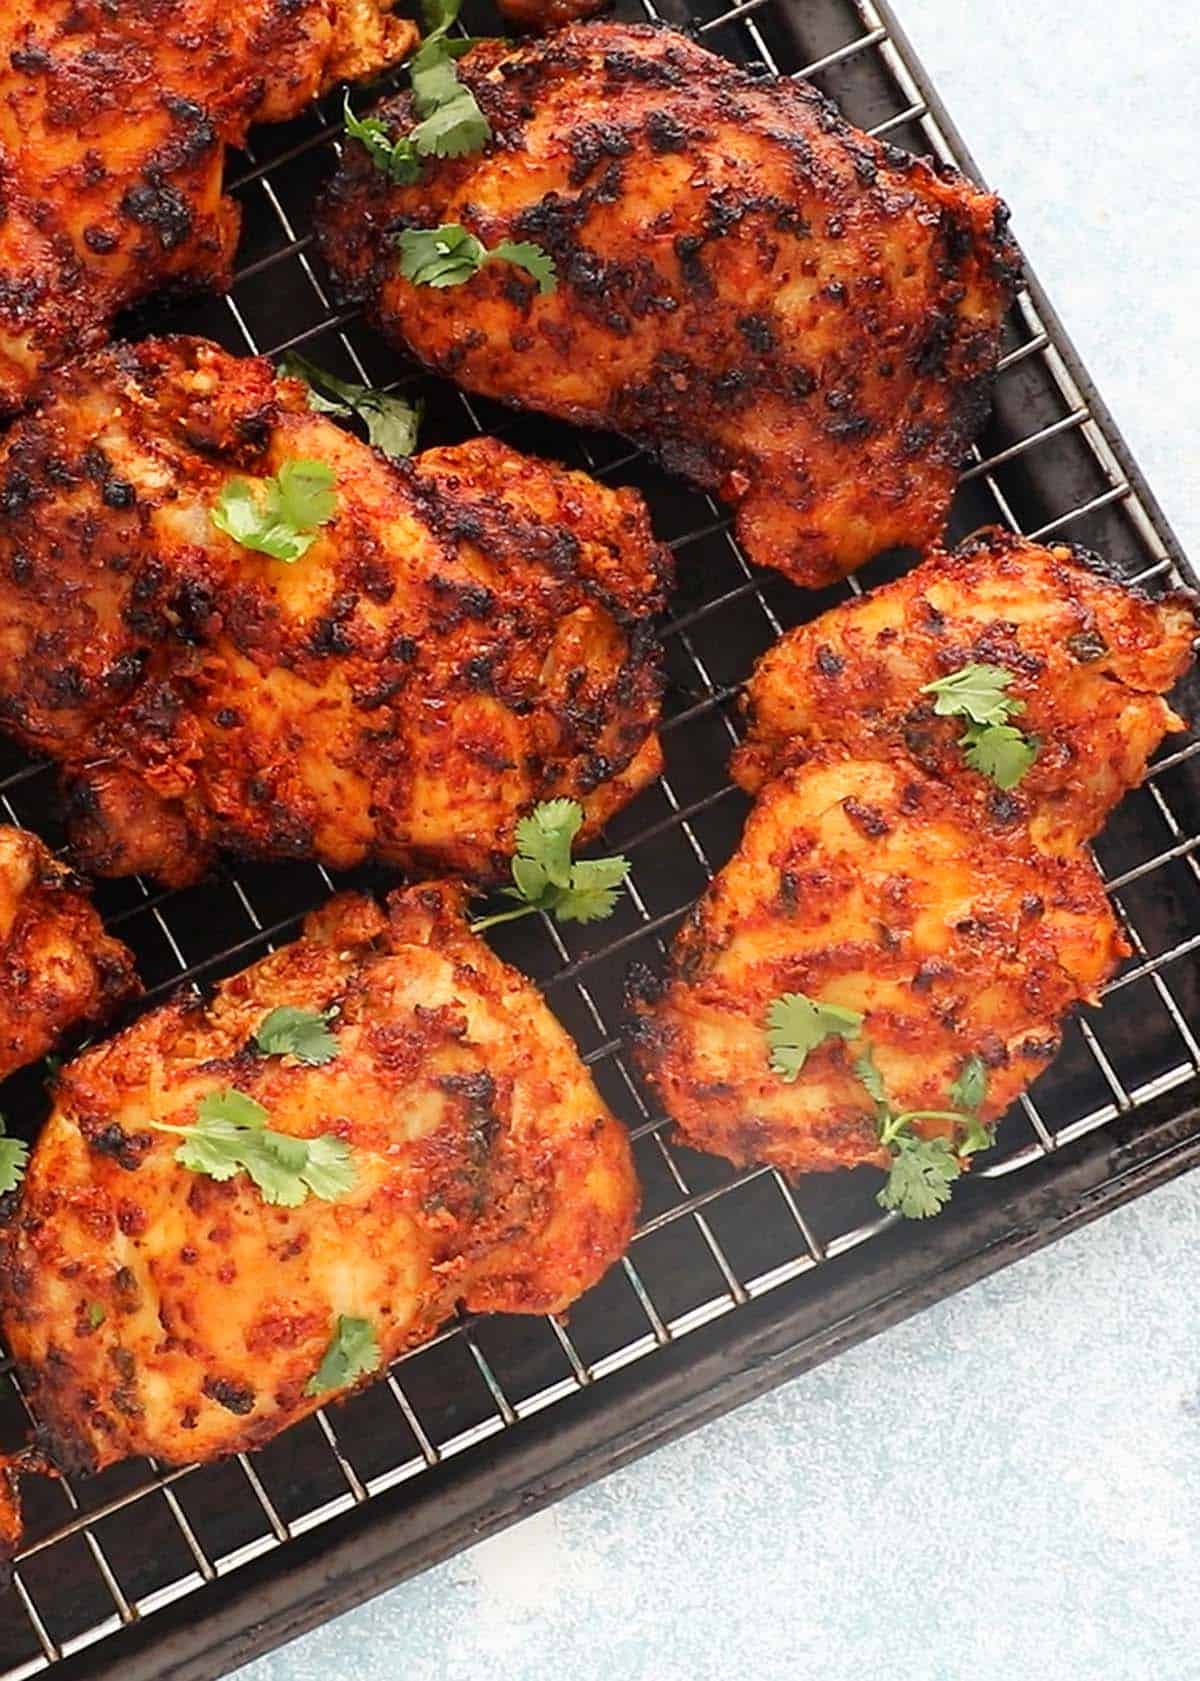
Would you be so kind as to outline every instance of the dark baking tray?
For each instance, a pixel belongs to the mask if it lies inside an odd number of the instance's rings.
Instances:
[[[286,128],[260,130],[229,172],[246,214],[239,277],[231,296],[157,307],[124,324],[124,331],[204,331],[235,349],[275,353],[292,343],[339,372],[419,389],[428,404],[424,442],[448,442],[484,429],[646,492],[659,533],[675,547],[680,580],[668,627],[667,773],[609,831],[634,862],[633,894],[609,923],[578,930],[532,921],[496,932],[497,949],[541,982],[615,1108],[629,1122],[645,1187],[645,1217],[628,1261],[578,1304],[568,1320],[464,1320],[394,1367],[387,1380],[293,1429],[249,1459],[165,1474],[142,1462],[73,1483],[30,1486],[28,1541],[0,1610],[0,1681],[49,1670],[60,1681],[198,1681],[218,1674],[1200,1161],[1200,917],[1200,741],[1175,736],[1098,841],[1097,854],[1135,952],[1109,989],[1104,1010],[1072,1023],[1061,1058],[1003,1124],[996,1149],[937,1222],[912,1226],[879,1216],[870,1173],[807,1179],[789,1187],[769,1170],[742,1172],[674,1145],[624,1056],[621,991],[629,961],[656,961],[686,908],[737,843],[746,803],[726,778],[736,686],[779,630],[896,571],[899,561],[878,560],[853,584],[812,597],[744,563],[721,509],[617,440],[514,414],[419,375],[353,317],[333,311],[308,238],[312,199],[332,164],[339,103],[334,97]],[[1033,279],[1008,319],[995,412],[954,504],[952,535],[998,519],[1033,535],[1052,531],[1102,552],[1127,576],[1154,590],[1190,577],[1168,526]],[[887,6],[876,0],[760,0],[722,10],[719,0],[663,0],[661,15],[759,72],[810,72],[854,121],[911,148],[974,168]],[[331,879],[312,866],[243,867],[201,887],[168,895],[135,881],[103,884],[97,896],[109,922],[134,948],[153,999],[242,967],[327,893]],[[5,748],[0,779],[7,815],[59,841],[49,772]],[[40,1069],[9,1082],[2,1106],[30,1134],[44,1111]],[[15,1387],[3,1381],[0,1423],[13,1443],[25,1425]],[[496,16],[468,0],[467,27],[495,34]]]

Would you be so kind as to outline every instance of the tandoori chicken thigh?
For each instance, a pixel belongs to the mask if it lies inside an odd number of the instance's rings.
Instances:
[[[339,869],[368,858],[489,878],[505,869],[515,821],[537,801],[564,794],[583,803],[587,834],[658,772],[658,658],[649,618],[662,603],[668,568],[640,498],[482,439],[395,463],[308,408],[305,386],[203,341],[178,339],[115,347],[57,374],[42,404],[18,421],[0,448],[0,726],[64,766],[75,859],[98,875],[143,871],[171,885],[196,879],[220,848],[258,857],[312,857]]]
[[[538,991],[466,930],[463,888],[443,881],[393,894],[386,915],[368,898],[344,894],[311,915],[300,938],[222,983],[209,1003],[185,998],[154,1011],[61,1071],[52,1112],[0,1237],[0,1315],[44,1446],[62,1468],[97,1469],[134,1454],[182,1464],[256,1446],[425,1339],[461,1304],[474,1311],[561,1312],[625,1250],[639,1201],[628,1142]]]
[[[0,415],[20,405],[44,370],[100,345],[116,312],[159,286],[227,285],[238,235],[239,211],[221,189],[226,146],[240,144],[252,122],[285,120],[336,81],[372,73],[404,56],[417,37],[412,23],[390,17],[388,0],[122,0],[6,0],[0,11],[0,384]]]
[[[732,765],[734,778],[754,793],[795,748],[836,740],[867,756],[889,757],[901,749],[924,769],[982,800],[994,817],[1030,821],[1034,840],[1044,849],[1070,853],[1096,833],[1124,793],[1141,780],[1147,761],[1165,733],[1185,727],[1163,697],[1188,667],[1200,625],[1195,598],[1182,592],[1151,597],[1103,574],[1095,557],[1066,545],[1040,546],[998,528],[979,533],[952,553],[936,553],[903,577],[789,631],[757,662],[742,702],[750,730]],[[962,719],[940,714],[930,685],[970,664],[1000,667],[1011,675],[1005,693],[1019,707],[1020,729],[1038,742],[1037,756],[1017,786],[1003,790],[969,765],[961,748]]]
[[[744,1164],[764,1161],[796,1173],[887,1162],[872,1097],[854,1065],[868,1044],[889,1103],[899,1112],[929,1113],[924,1130],[953,1134],[951,1089],[973,1057],[987,1069],[987,1090],[977,1115],[984,1124],[994,1121],[1054,1056],[1067,1009],[1094,994],[1127,950],[1089,857],[1047,860],[1023,836],[978,825],[973,808],[898,752],[885,761],[857,758],[832,743],[800,755],[760,793],[736,856],[719,874],[675,942],[667,982],[639,1002],[638,1051],[642,1067],[685,1142]],[[796,994],[853,1014],[807,1054],[800,1077],[786,1080],[774,1069],[768,1030],[773,1001]]]
[[[757,80],[669,29],[599,22],[571,27],[529,44],[484,41],[457,64],[490,128],[490,143],[467,155],[423,159],[417,180],[398,185],[365,146],[347,137],[343,166],[318,215],[319,240],[337,281],[397,343],[471,390],[580,423],[618,429],[736,507],[736,531],[748,555],[806,585],[826,584],[891,544],[926,545],[940,536],[957,469],[987,410],[1000,324],[1018,268],[999,201],[949,169],[939,169],[851,128],[816,88],[793,80]],[[473,235],[491,252],[505,240],[540,247],[554,263],[552,291],[509,261],[485,261],[470,278],[406,279],[396,244],[406,230],[441,228]],[[374,113],[391,137],[409,134],[415,111],[407,93]]]
[[[0,1079],[48,1052],[69,1028],[80,1023],[98,1023],[138,990],[131,954],[123,944],[107,934],[81,883],[32,832],[0,825]]]

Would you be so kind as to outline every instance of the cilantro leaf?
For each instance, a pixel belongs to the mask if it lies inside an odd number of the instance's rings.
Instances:
[[[15,1190],[23,1179],[29,1155],[29,1147],[24,1140],[6,1136],[6,1125],[4,1117],[0,1114],[0,1194]]]
[[[882,1076],[875,1062],[871,1047],[868,1045],[853,1064],[855,1074],[877,1106],[890,1110],[890,1104]]]
[[[921,692],[935,695],[934,713],[941,716],[962,716],[979,725],[1002,724],[1011,716],[1024,710],[1024,703],[1007,695],[1005,691],[1013,679],[1014,673],[1003,666],[983,663],[971,663],[944,677],[923,686]]]
[[[412,131],[411,142],[420,154],[446,158],[468,155],[481,150],[491,138],[491,128],[470,90],[455,81],[456,92],[433,107],[425,118]],[[453,63],[447,55],[443,66],[453,73]]]
[[[327,465],[314,460],[292,459],[285,462],[277,475],[260,482],[257,488],[239,477],[227,480],[209,514],[212,525],[244,547],[290,563],[300,559],[313,542],[316,529],[332,520],[336,511],[335,474]]]
[[[355,1176],[350,1160],[350,1150],[344,1141],[330,1134],[322,1134],[306,1141],[307,1158],[300,1176],[302,1182],[314,1196],[323,1201],[336,1201],[353,1187]]]
[[[927,1218],[937,1214],[950,1198],[953,1184],[961,1172],[961,1165],[949,1141],[942,1137],[926,1139],[906,1133],[897,1140],[887,1182],[877,1195],[879,1205],[911,1219]]]
[[[249,1095],[230,1087],[208,1092],[200,1101],[197,1107],[198,1118],[202,1122],[226,1122],[235,1127],[252,1129],[263,1127],[269,1117],[266,1109]]]
[[[1011,724],[981,726],[972,724],[960,740],[968,766],[987,776],[1003,790],[1010,790],[1018,784],[1037,759],[1040,747],[1036,739],[1026,736]]]
[[[441,288],[462,285],[488,263],[499,260],[507,261],[529,273],[542,294],[554,293],[557,286],[556,270],[552,257],[539,246],[531,242],[502,241],[490,252],[479,239],[459,224],[448,224],[432,229],[407,228],[398,237],[401,274],[415,284]]]
[[[321,1066],[335,1059],[339,1053],[338,1042],[328,1028],[328,1017],[321,1013],[293,1006],[281,1006],[270,1011],[254,1034],[256,1046],[263,1055],[292,1055],[302,1062],[314,1066]]]
[[[423,44],[436,40],[448,32],[457,20],[461,6],[461,0],[422,0],[421,9],[426,32]]]
[[[541,803],[516,826],[516,853],[511,866],[514,886],[505,890],[506,896],[518,901],[518,908],[477,919],[470,926],[474,932],[541,910],[552,914],[557,921],[587,923],[610,916],[631,868],[629,861],[620,856],[572,861],[571,847],[585,819],[581,805],[567,797]]]
[[[426,40],[411,63],[411,83],[414,106],[420,116],[426,117],[465,94],[470,97],[469,92],[458,80],[457,68],[445,44],[433,35]],[[415,134],[409,137],[415,142]]]
[[[420,158],[410,136],[393,138],[382,121],[375,117],[360,118],[353,112],[348,91],[344,97],[343,115],[345,134],[365,148],[374,166],[396,185],[411,185],[420,179],[421,170]]]
[[[935,695],[934,713],[943,716],[960,716],[968,720],[966,731],[959,739],[968,766],[987,776],[1006,792],[1017,785],[1035,761],[1039,750],[1038,741],[1025,735],[1007,720],[1026,710],[1024,702],[1005,693],[1015,674],[1004,666],[973,662],[948,675],[924,686],[921,692]]]
[[[540,804],[516,825],[517,854],[543,873],[546,881],[566,889],[570,884],[572,863],[571,854],[572,845],[583,823],[583,809],[577,802],[567,798],[558,798]]]
[[[988,1082],[987,1067],[979,1056],[974,1054],[968,1057],[950,1090],[950,1099],[955,1108],[964,1111],[958,1154],[962,1159],[990,1147],[994,1141],[994,1127],[979,1118],[978,1111],[986,1099]]]
[[[972,1054],[965,1062],[962,1069],[950,1089],[950,1099],[955,1108],[971,1113],[977,1111],[985,1100],[987,1092],[988,1078],[986,1066],[978,1055]]]
[[[463,284],[479,270],[486,258],[486,251],[480,241],[459,224],[448,224],[432,229],[407,229],[399,235],[400,273],[415,284],[441,288]]]
[[[317,1369],[306,1385],[305,1395],[314,1396],[344,1388],[361,1376],[377,1370],[381,1363],[381,1354],[370,1320],[343,1315],[338,1315],[333,1334]]]
[[[310,1193],[323,1200],[335,1200],[353,1187],[355,1176],[348,1145],[331,1134],[305,1140],[267,1128],[268,1111],[246,1094],[229,1087],[208,1092],[197,1104],[197,1120],[187,1127],[161,1122],[148,1123],[156,1130],[181,1136],[174,1157],[181,1166],[224,1182],[244,1171],[260,1191],[265,1203],[289,1207],[302,1205]]]
[[[771,1053],[769,1061],[772,1071],[789,1083],[796,1081],[804,1066],[809,1052],[833,1036],[849,1039],[858,1038],[864,1017],[857,1011],[810,998],[802,993],[787,992],[774,999],[768,1008],[766,1034]]]
[[[556,920],[561,923],[574,922],[586,924],[605,919],[612,914],[619,897],[619,892],[613,888],[573,888],[561,896],[551,907]],[[621,864],[627,873],[628,863],[623,858],[611,861]]]
[[[93,1300],[87,1303],[85,1310],[87,1324],[91,1330],[96,1330],[106,1321],[106,1310],[102,1303]]]
[[[539,294],[553,294],[557,285],[556,269],[552,257],[541,247],[534,242],[502,240],[490,254],[491,258],[505,260],[525,270],[537,283]]]
[[[415,449],[423,406],[401,396],[337,377],[294,352],[287,352],[278,365],[279,376],[298,379],[307,385],[309,409],[343,418],[356,417],[363,421],[371,444],[393,458],[408,457]]]
[[[301,531],[309,531],[329,522],[335,514],[338,499],[334,490],[335,476],[331,468],[318,461],[295,458],[285,461],[275,479],[279,520]]]

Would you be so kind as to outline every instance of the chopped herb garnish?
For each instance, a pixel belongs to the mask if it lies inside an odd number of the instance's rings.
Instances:
[[[422,406],[401,396],[337,377],[293,352],[287,352],[280,362],[277,371],[283,377],[298,379],[308,386],[308,404],[313,411],[344,418],[356,417],[365,424],[369,443],[394,459],[406,457],[415,451]]]
[[[1036,760],[1039,750],[1037,742],[1009,724],[982,726],[971,724],[960,740],[968,765],[987,776],[1003,790],[1010,790],[1018,784]]]
[[[292,1006],[282,1006],[274,1009],[266,1016],[254,1035],[256,1046],[263,1055],[291,1055],[307,1065],[321,1066],[335,1059],[339,1053],[338,1043],[328,1026],[329,1017],[322,1013]]]
[[[421,120],[406,136],[391,136],[380,118],[355,116],[347,94],[343,105],[346,134],[364,146],[376,168],[397,185],[410,185],[420,179],[422,157],[457,157],[480,151],[491,138],[491,128],[472,91],[460,81],[455,60],[473,44],[469,41],[449,41],[444,37],[459,13],[457,0],[423,7],[428,31],[410,66],[413,103]]]
[[[941,716],[962,716],[979,725],[1001,724],[1014,714],[1024,710],[1024,703],[1005,693],[1015,674],[1001,665],[971,663],[942,678],[925,685],[921,692],[935,695],[934,713]]]
[[[958,716],[967,720],[966,732],[958,739],[968,764],[1006,791],[1016,786],[1035,762],[1039,749],[1036,739],[1025,735],[1008,720],[1024,711],[1026,703],[1005,693],[1015,674],[1003,666],[973,662],[923,687],[922,692],[935,695],[934,712],[941,716]]]
[[[951,1102],[959,1109],[973,1113],[981,1107],[986,1097],[988,1081],[986,1066],[979,1056],[973,1054],[968,1058],[950,1089]]]
[[[552,294],[558,286],[553,258],[538,244],[503,240],[490,249],[460,224],[448,224],[432,229],[407,229],[398,236],[401,274],[415,284],[441,288],[462,285],[487,264],[496,261],[505,261],[526,271],[536,281],[539,293]]]
[[[334,1201],[353,1188],[355,1176],[347,1144],[329,1133],[305,1140],[267,1128],[268,1111],[248,1095],[229,1087],[206,1094],[197,1106],[197,1120],[188,1127],[150,1121],[153,1129],[182,1137],[174,1159],[187,1169],[225,1182],[244,1170],[269,1204],[290,1207],[301,1205],[310,1194],[327,1201]]]
[[[92,1330],[98,1329],[104,1322],[106,1318],[106,1311],[103,1305],[97,1301],[89,1301],[86,1305],[85,1311],[87,1323]]]
[[[849,1039],[857,1038],[864,1018],[859,1012],[810,998],[801,993],[787,992],[773,1000],[768,1009],[766,1034],[770,1050],[770,1068],[786,1082],[795,1081],[804,1066],[809,1052],[833,1036]]]
[[[893,1155],[888,1180],[876,1198],[881,1206],[910,1218],[926,1218],[936,1214],[949,1201],[954,1181],[961,1175],[966,1157],[991,1144],[992,1132],[980,1122],[975,1112],[986,1096],[987,1072],[979,1057],[970,1056],[950,1090],[950,1098],[958,1107],[952,1110],[895,1110],[888,1096],[885,1083],[869,1045],[854,1063],[854,1071],[875,1104],[879,1142]],[[961,1141],[945,1136],[925,1137],[913,1130],[914,1121],[937,1120],[953,1123]]]
[[[0,1193],[6,1193],[16,1189],[23,1179],[30,1149],[24,1140],[5,1136],[6,1128],[4,1117],[0,1114]]]
[[[344,1388],[360,1376],[377,1370],[381,1362],[381,1355],[372,1325],[367,1319],[338,1315],[335,1329],[320,1364],[306,1386],[305,1394],[313,1396]]]
[[[395,184],[410,185],[419,180],[421,172],[420,158],[410,136],[392,137],[381,120],[371,116],[360,118],[353,111],[348,90],[344,95],[343,116],[346,135],[364,147],[376,168]]]
[[[571,846],[585,819],[582,807],[574,800],[563,798],[541,803],[516,826],[517,853],[511,866],[515,886],[504,890],[507,897],[520,901],[519,908],[476,919],[471,925],[473,933],[541,910],[552,914],[558,921],[587,923],[608,917],[616,905],[618,890],[630,872],[629,860],[619,856],[600,859],[572,860]]]
[[[277,475],[255,484],[240,478],[231,478],[225,483],[209,515],[214,526],[242,546],[290,563],[301,558],[312,544],[317,528],[331,521],[336,513],[335,473],[325,464],[314,460],[294,459],[285,462]]]

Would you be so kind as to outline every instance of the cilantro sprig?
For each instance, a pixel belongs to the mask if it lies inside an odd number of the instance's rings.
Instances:
[[[301,558],[311,546],[318,528],[332,520],[336,512],[335,476],[331,468],[319,461],[297,458],[286,461],[277,474],[255,484],[237,477],[227,480],[209,513],[212,524],[242,546],[291,564]]]
[[[943,1110],[900,1110],[893,1104],[869,1043],[865,1043],[851,1066],[875,1107],[878,1140],[891,1156],[888,1180],[876,1198],[881,1206],[913,1219],[933,1216],[944,1206],[969,1157],[992,1144],[993,1130],[980,1120],[978,1112],[987,1097],[987,1070],[977,1054],[967,1058],[950,1088],[949,1099],[954,1108]],[[800,993],[784,993],[768,1006],[766,1028],[770,1068],[787,1083],[797,1080],[810,1052],[833,1037],[851,1041],[860,1039],[864,1015],[852,1009],[815,1000]],[[915,1130],[914,1123],[930,1120],[952,1123],[953,1135],[927,1138]]]
[[[368,1319],[339,1314],[332,1336],[320,1363],[304,1389],[307,1396],[314,1396],[346,1387],[358,1377],[377,1370],[381,1363],[381,1354],[374,1330]]]
[[[630,862],[620,855],[601,859],[573,860],[570,850],[584,820],[583,809],[575,800],[560,798],[538,804],[516,828],[517,853],[512,862],[513,887],[504,890],[506,897],[519,901],[518,908],[483,917],[471,922],[472,933],[543,910],[553,915],[557,921],[587,923],[608,917],[614,909],[620,888],[630,872]]]
[[[888,1179],[876,1197],[880,1206],[912,1219],[932,1217],[949,1201],[954,1183],[961,1174],[970,1155],[992,1143],[992,1131],[980,1121],[976,1112],[986,1097],[987,1083],[986,1068],[979,1057],[970,1056],[951,1088],[950,1100],[960,1107],[946,1110],[898,1110],[891,1101],[869,1045],[854,1063],[855,1072],[875,1104],[879,1143],[891,1152],[892,1159]],[[927,1138],[914,1130],[914,1123],[924,1120],[951,1122],[962,1136],[956,1141],[943,1135]]]
[[[809,1052],[834,1035],[848,1040],[858,1038],[864,1017],[859,1012],[810,998],[802,993],[788,992],[774,999],[768,1009],[767,1041],[770,1047],[770,1068],[788,1083],[794,1082],[803,1068]]]
[[[297,353],[288,351],[279,362],[276,372],[282,377],[298,379],[307,386],[309,409],[340,418],[357,418],[365,424],[369,443],[394,459],[409,457],[416,447],[423,406],[401,396],[337,377]]]
[[[967,720],[966,728],[959,741],[968,764],[1007,791],[1016,786],[1035,762],[1040,747],[1036,739],[1021,732],[1010,720],[1024,711],[1026,703],[1005,693],[1015,674],[1001,665],[974,662],[924,686],[921,692],[935,695],[934,712],[940,716],[958,716]]]
[[[256,1046],[263,1056],[291,1055],[301,1062],[311,1066],[323,1066],[339,1056],[338,1042],[329,1029],[330,1015],[294,1006],[280,1006],[270,1011],[253,1034]]]
[[[557,275],[553,257],[534,242],[503,240],[490,249],[460,224],[445,224],[431,229],[409,228],[400,233],[397,240],[402,275],[417,285],[445,288],[464,284],[485,266],[496,261],[504,261],[524,270],[536,281],[539,294],[551,294],[557,289]]]
[[[460,0],[428,0],[423,9],[428,32],[410,65],[413,104],[420,120],[407,135],[393,136],[379,118],[355,116],[346,93],[344,104],[345,133],[364,147],[375,167],[396,185],[411,185],[421,178],[423,157],[452,158],[481,151],[493,134],[473,92],[459,80],[455,60],[474,43],[470,41],[450,41],[445,37],[458,16]]]
[[[410,136],[392,136],[381,119],[372,116],[360,117],[353,111],[348,90],[344,95],[343,120],[346,135],[360,144],[367,152],[373,165],[390,181],[398,185],[411,185],[421,178],[420,158]]]
[[[269,1111],[248,1095],[229,1087],[207,1093],[198,1103],[196,1122],[183,1126],[153,1121],[149,1123],[154,1130],[179,1136],[183,1141],[174,1152],[176,1162],[186,1168],[224,1182],[244,1171],[260,1191],[265,1203],[287,1207],[300,1206],[310,1195],[332,1202],[352,1189],[356,1179],[348,1145],[329,1133],[305,1140],[268,1128]]]
[[[29,1155],[29,1147],[24,1140],[6,1136],[6,1125],[4,1117],[0,1114],[0,1194],[15,1190],[23,1179]]]

